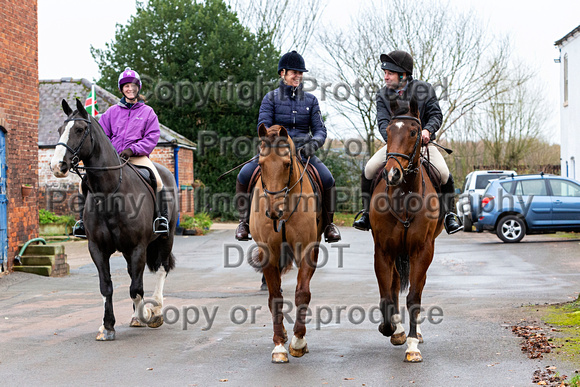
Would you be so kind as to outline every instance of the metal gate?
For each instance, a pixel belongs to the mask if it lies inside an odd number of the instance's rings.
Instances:
[[[7,208],[6,185],[6,151],[5,132],[0,127],[0,262],[1,270],[4,271],[4,267],[7,261],[8,242],[7,235]]]

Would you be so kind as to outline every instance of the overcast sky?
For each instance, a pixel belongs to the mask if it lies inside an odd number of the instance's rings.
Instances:
[[[131,0],[101,0],[97,1],[75,0],[38,0],[39,38],[39,79],[59,79],[63,77],[84,78],[91,80],[98,80],[99,76],[98,68],[90,53],[90,46],[103,49],[114,37],[116,23],[125,24],[135,11],[135,2]],[[554,59],[558,57],[558,51],[553,44],[580,24],[580,0],[553,0],[547,3],[518,0],[450,0],[449,3],[461,9],[473,8],[482,19],[496,33],[509,34],[514,45],[514,53],[524,61],[537,69],[545,83],[547,96],[554,113],[550,125],[555,126],[559,125],[558,113],[559,105],[559,65],[554,63]],[[350,0],[331,0],[324,10],[323,19],[335,25],[341,25],[348,22],[354,10],[345,11],[357,3]],[[415,7],[420,7],[422,2],[409,0],[409,9],[411,15]]]

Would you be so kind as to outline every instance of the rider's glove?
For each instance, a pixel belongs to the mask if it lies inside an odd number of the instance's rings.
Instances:
[[[119,154],[120,157],[124,159],[128,159],[133,155],[133,151],[129,148],[128,148],[124,150]]]

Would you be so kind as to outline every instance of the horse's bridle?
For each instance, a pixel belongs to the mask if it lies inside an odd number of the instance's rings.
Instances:
[[[75,148],[77,149],[73,149],[67,144],[62,142],[58,142],[55,146],[61,145],[71,152],[73,156],[71,160],[71,165],[70,169],[78,173],[78,165],[80,161],[78,154],[84,143],[89,134],[91,135],[91,150],[90,155],[94,149],[95,142],[92,134],[91,127],[91,123],[90,119],[80,118],[69,118],[64,121],[65,124],[72,121],[83,121],[87,123],[87,126],[83,133],[80,144]]]
[[[265,214],[268,218],[273,220],[274,225],[274,229],[277,233],[282,229],[284,225],[296,211],[300,202],[302,196],[303,180],[304,173],[305,173],[310,160],[309,156],[303,171],[302,172],[299,179],[290,187],[291,180],[294,167],[294,156],[290,150],[290,168],[288,180],[285,187],[280,190],[276,191],[271,191],[267,189],[265,184],[263,178],[261,180],[262,188],[264,192],[264,196],[271,195],[276,195],[284,192],[284,202],[286,202],[288,195],[297,184],[300,183],[300,195],[298,200],[294,208],[290,214],[287,219],[277,219],[279,222],[278,228],[276,228],[275,223],[275,219],[270,216],[271,215]],[[269,143],[266,148],[290,148],[290,143],[280,144],[273,144]]]
[[[391,122],[394,120],[410,120],[414,121],[419,124],[419,130],[415,144],[411,155],[404,154],[395,152],[390,152],[386,153],[386,161],[392,158],[398,163],[402,171],[404,176],[408,175],[408,174],[417,172],[419,168],[419,164],[413,169],[413,163],[422,138],[421,133],[421,122],[418,118],[411,116],[402,115],[392,117]],[[397,157],[401,157],[409,161],[408,168],[403,168],[401,163]]]

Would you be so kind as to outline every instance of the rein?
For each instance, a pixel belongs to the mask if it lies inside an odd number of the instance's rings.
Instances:
[[[422,199],[426,198],[425,197],[426,186],[420,161],[417,162],[417,166],[413,168],[414,163],[421,139],[420,131],[418,132],[416,141],[410,155],[394,152],[388,152],[386,155],[386,160],[393,159],[396,161],[403,172],[403,182],[405,176],[418,173],[419,171],[422,185]],[[395,212],[391,205],[389,207],[389,211],[393,217],[403,224],[404,228],[403,244],[406,244],[408,230],[414,218],[414,215],[409,216],[408,209],[405,209],[405,220]],[[402,115],[403,116],[394,116],[392,120],[398,119],[399,120],[411,120],[417,122],[419,125],[421,131],[421,123],[419,119],[415,117]],[[408,168],[403,168],[401,163],[397,157],[401,157],[404,159],[409,161]],[[388,185],[385,188],[385,193],[387,193]],[[412,191],[408,192],[412,194]]]
[[[130,161],[126,158],[123,162],[117,153],[117,158],[120,165],[100,167],[94,167],[80,166],[79,163],[81,160],[78,154],[89,134],[91,139],[91,149],[87,157],[91,156],[95,147],[95,142],[92,130],[92,122],[90,119],[80,118],[68,118],[63,122],[65,123],[73,121],[83,121],[87,123],[87,126],[84,131],[79,145],[74,149],[67,144],[59,141],[56,146],[60,145],[65,147],[72,155],[71,165],[70,169],[80,177],[82,181],[85,181],[86,173],[82,175],[81,170],[88,171],[100,171],[115,170],[119,169],[119,178],[118,183],[115,189],[112,193],[116,193],[119,189],[122,181],[122,168]],[[86,182],[90,192],[94,193],[87,179]]]
[[[264,196],[271,195],[276,195],[284,192],[284,203],[287,200],[289,192],[291,192],[298,183],[300,183],[300,194],[297,202],[287,219],[278,219],[278,227],[276,227],[276,221],[269,216],[267,217],[273,220],[273,228],[275,232],[283,231],[283,239],[285,239],[285,223],[289,221],[291,217],[296,211],[301,200],[303,188],[303,178],[311,158],[308,157],[306,164],[296,182],[289,188],[294,168],[295,159],[291,152],[291,161],[288,181],[283,189],[276,191],[270,191],[267,189],[262,176],[261,182],[264,193]],[[274,145],[270,144],[268,148],[290,148],[290,144],[276,144]]]

